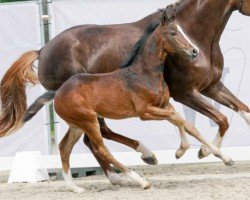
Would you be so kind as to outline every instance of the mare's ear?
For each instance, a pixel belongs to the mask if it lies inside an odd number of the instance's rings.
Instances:
[[[162,18],[162,22],[166,23],[164,24],[172,22],[175,20],[176,16],[176,10],[174,6],[175,5],[169,5],[169,7],[168,5],[164,11],[163,10]]]
[[[164,9],[164,11],[162,13],[161,23],[163,26],[169,23],[166,9]]]

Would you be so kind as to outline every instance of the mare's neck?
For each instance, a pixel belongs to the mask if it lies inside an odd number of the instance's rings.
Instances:
[[[157,12],[151,14],[136,22],[135,23],[139,26],[147,27],[150,24],[155,22],[159,22],[160,24],[160,20],[162,15],[162,10],[158,10]]]
[[[230,0],[183,0],[177,7],[177,19],[187,33],[198,42],[208,42],[209,45],[212,42],[219,41],[221,36],[230,17],[233,11],[232,5],[230,4]]]

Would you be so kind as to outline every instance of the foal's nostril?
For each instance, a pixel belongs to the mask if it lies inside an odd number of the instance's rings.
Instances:
[[[194,59],[195,58],[197,58],[198,54],[198,50],[197,49],[193,49],[191,57]]]
[[[193,49],[193,54],[198,54],[198,50],[197,49]]]

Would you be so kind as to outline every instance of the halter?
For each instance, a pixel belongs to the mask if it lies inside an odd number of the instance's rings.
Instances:
[[[239,11],[240,12],[242,13],[243,5],[244,4],[244,0],[240,0]]]

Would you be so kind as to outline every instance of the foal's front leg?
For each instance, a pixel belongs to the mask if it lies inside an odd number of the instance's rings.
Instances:
[[[179,114],[176,112],[171,104],[168,104],[168,106],[166,109],[162,109],[155,107],[149,107],[147,110],[141,117],[142,120],[164,120],[166,119],[176,126],[178,127],[180,135],[181,141],[180,148],[176,151],[176,155],[175,155],[177,159],[181,158],[190,147],[190,144],[187,138],[185,130],[185,127],[181,120],[178,120],[181,118]]]
[[[198,131],[197,129],[190,124],[187,123],[179,114],[174,111],[173,107],[169,104],[165,109],[161,109],[156,107],[150,106],[145,112],[145,113],[140,116],[142,120],[167,120],[176,125],[180,128],[181,135],[184,131],[186,127],[189,131],[188,133],[194,137],[203,144],[208,147],[211,152],[217,157],[223,160],[226,165],[232,165],[233,163],[232,159],[226,156],[221,153],[218,147],[211,143],[206,141]]]

